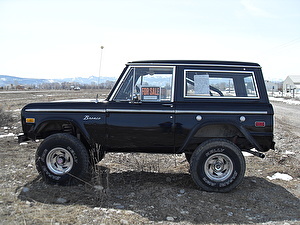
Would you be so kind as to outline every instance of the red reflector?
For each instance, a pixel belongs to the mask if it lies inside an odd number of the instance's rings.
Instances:
[[[255,124],[256,127],[265,127],[265,122],[263,121],[256,121]]]

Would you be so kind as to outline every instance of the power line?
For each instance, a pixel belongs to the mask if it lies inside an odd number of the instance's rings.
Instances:
[[[279,49],[287,47],[295,44],[298,44],[296,43],[300,41],[300,37],[299,37],[295,39],[282,44],[275,47],[272,49]]]

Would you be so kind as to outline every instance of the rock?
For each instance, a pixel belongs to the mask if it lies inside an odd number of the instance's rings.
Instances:
[[[25,193],[29,192],[29,188],[27,187],[23,187],[22,192]]]
[[[104,189],[103,186],[99,185],[95,185],[94,188],[98,191],[102,191]]]
[[[169,216],[165,219],[168,221],[174,221],[174,218],[170,216]]]
[[[26,200],[26,205],[29,205],[27,206],[32,207],[34,205],[33,202],[27,201]]]
[[[129,223],[127,220],[123,219],[121,219],[120,222],[122,225],[128,225]]]
[[[190,214],[189,213],[189,211],[181,210],[180,213],[184,215]]]
[[[233,212],[228,212],[227,215],[229,216],[233,216]]]
[[[114,203],[113,206],[114,204],[115,208],[120,209],[124,209],[125,207],[119,203]]]
[[[134,197],[136,195],[134,194],[136,193],[132,192],[127,196],[130,197]]]
[[[56,201],[57,203],[62,204],[67,203],[67,200],[64,198],[57,198]]]

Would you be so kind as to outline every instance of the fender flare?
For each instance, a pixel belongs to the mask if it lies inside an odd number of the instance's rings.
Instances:
[[[252,136],[248,130],[241,124],[234,121],[225,121],[227,122],[221,121],[209,121],[204,123],[198,124],[193,128],[189,134],[181,147],[177,152],[178,153],[183,153],[193,137],[194,137],[198,130],[206,126],[211,125],[231,125],[238,129],[245,137],[255,148],[255,149],[259,151],[263,151],[263,149],[258,143]]]
[[[45,124],[48,123],[58,122],[59,121],[64,122],[64,121],[71,124],[78,130],[80,131],[84,138],[91,147],[94,143],[91,138],[89,134],[85,128],[80,124],[76,121],[68,118],[62,117],[54,117],[52,118],[48,118],[43,120],[35,127],[34,131],[35,135],[39,133],[44,127]]]

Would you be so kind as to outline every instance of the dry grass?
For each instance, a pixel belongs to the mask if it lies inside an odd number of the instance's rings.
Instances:
[[[13,118],[11,114],[5,111],[4,106],[3,108],[0,104],[0,126],[7,126],[13,122]]]
[[[245,179],[237,189],[227,194],[209,193],[198,190],[195,186],[189,174],[189,166],[183,155],[176,155],[117,153],[109,153],[94,169],[93,178],[90,182],[75,186],[61,186],[45,184],[35,169],[34,160],[35,151],[39,143],[29,142],[23,145],[19,145],[15,137],[0,138],[0,224],[112,224],[237,224],[265,223],[272,224],[300,224],[299,200],[300,194],[299,160],[297,156],[300,152],[298,137],[292,135],[288,129],[277,120],[276,133],[277,150],[267,153],[266,159],[260,159],[256,157],[247,157],[247,171]],[[54,93],[50,92],[5,94],[0,94],[0,101],[13,118],[19,118],[19,111],[26,103],[36,101],[47,101],[50,94],[51,99],[80,98],[78,97],[92,98],[96,96],[96,92],[77,92],[65,91]],[[289,182],[279,180],[269,181],[266,177],[271,176],[276,172],[289,173],[294,179]],[[0,127],[0,134],[12,132],[16,134],[20,131],[20,123],[15,121],[9,127],[7,131]],[[296,155],[285,155],[287,148],[296,151]]]

